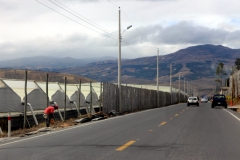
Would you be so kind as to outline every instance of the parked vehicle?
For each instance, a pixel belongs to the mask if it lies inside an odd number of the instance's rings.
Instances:
[[[224,106],[222,107],[227,108],[227,104],[225,95],[221,94],[215,94],[212,98],[212,103],[211,107],[214,108],[216,106]]]
[[[198,97],[189,97],[187,102],[187,106],[194,105],[200,106],[199,105]]]

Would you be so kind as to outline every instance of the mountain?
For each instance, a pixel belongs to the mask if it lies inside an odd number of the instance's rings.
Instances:
[[[181,86],[183,91],[183,77],[198,91],[202,90],[204,93],[209,92],[213,92],[216,84],[215,79],[215,72],[217,64],[221,61],[225,66],[225,70],[229,73],[237,57],[240,58],[240,49],[233,49],[220,45],[215,45],[207,44],[205,45],[201,45],[189,47],[167,55],[159,56],[159,85],[169,85],[170,63],[173,63],[172,71],[173,83],[174,87],[178,88],[178,77],[181,76]],[[74,59],[69,57],[63,58],[41,57],[26,58],[6,61],[0,61],[0,67],[11,68],[37,69],[40,70],[67,73],[84,76],[97,81],[118,82],[118,59],[104,58],[104,60],[99,58],[91,59]],[[152,56],[150,57],[143,57],[135,59],[127,59],[122,60],[122,71],[121,73],[122,83],[147,84],[156,84],[157,56]]]
[[[37,70],[48,71],[56,71],[68,68],[84,66],[85,65],[92,62],[108,60],[115,60],[118,58],[114,57],[105,57],[91,58],[79,59],[75,59],[70,57],[60,58],[56,58],[48,56],[37,56],[35,57],[28,57],[10,60],[4,61],[0,61],[0,68],[4,68],[23,69]]]
[[[220,62],[224,63],[225,67],[225,70],[229,73],[233,65],[234,65],[235,59],[240,57],[240,49],[233,49],[220,45],[213,45],[208,44],[202,45],[189,47],[167,55],[159,56],[159,65],[160,69],[159,74],[159,81],[160,85],[169,85],[170,63],[173,63],[172,73],[173,81],[173,86],[178,87],[178,79],[179,75],[187,81],[196,88],[204,90],[204,92],[208,92],[207,90],[213,91],[215,88],[215,72],[217,64]],[[156,76],[157,60],[155,55],[150,57],[145,57],[134,59],[126,60],[122,60],[122,83],[152,84],[156,84]],[[89,63],[83,67],[73,68],[66,69],[62,71],[74,74],[81,75],[91,78],[98,81],[104,81],[117,82],[118,76],[118,60],[108,60],[110,61],[105,61]]]

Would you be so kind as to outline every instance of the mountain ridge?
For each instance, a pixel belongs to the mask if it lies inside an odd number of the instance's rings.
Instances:
[[[219,62],[223,62],[225,65],[225,69],[229,74],[233,64],[234,66],[235,59],[240,57],[240,49],[233,49],[221,45],[217,45],[205,44],[206,45],[191,46],[169,54],[159,56],[159,85],[169,85],[170,64],[173,63],[172,77],[173,81],[173,86],[178,84],[178,78],[179,76],[189,82],[197,88],[214,88],[216,84],[215,81],[215,73],[216,67]],[[25,65],[26,69],[37,69],[45,71],[51,71],[65,73],[69,73],[84,76],[97,81],[104,81],[117,83],[118,79],[118,60],[116,59],[109,60],[105,59],[102,61],[98,59],[98,61],[88,63],[84,65],[75,65],[75,61],[79,62],[79,61],[70,57],[66,57],[62,59],[53,59],[49,58],[49,61],[45,60],[45,62],[53,63],[49,66],[39,67],[35,67],[39,62],[39,66],[43,60],[38,59],[37,63],[33,64],[33,67],[28,67]],[[157,67],[157,56],[150,56],[148,57],[142,57],[134,59],[123,59],[122,62],[121,71],[122,83],[149,84],[155,84],[157,79],[156,75]],[[65,60],[65,63],[59,60]],[[0,65],[1,68],[1,62]]]

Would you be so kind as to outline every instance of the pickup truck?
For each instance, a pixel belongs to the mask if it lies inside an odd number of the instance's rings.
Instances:
[[[214,108],[216,106],[224,106],[222,107],[227,108],[227,104],[225,95],[219,94],[215,94],[212,99],[212,103],[211,107]]]

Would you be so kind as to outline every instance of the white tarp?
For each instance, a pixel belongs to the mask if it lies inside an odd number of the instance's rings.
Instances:
[[[23,107],[21,103],[21,99],[19,95],[14,92],[8,85],[3,82],[3,80],[0,80],[0,113],[7,112],[23,112]]]

